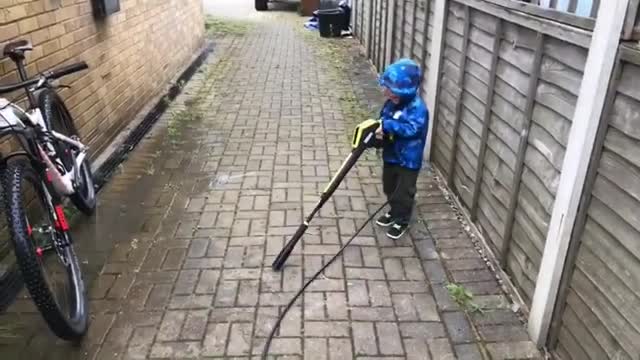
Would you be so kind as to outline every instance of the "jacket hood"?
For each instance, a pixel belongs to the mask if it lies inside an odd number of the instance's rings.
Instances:
[[[410,100],[416,96],[418,92],[422,76],[419,65],[411,59],[404,58],[395,62],[387,67],[384,72],[379,78],[379,84],[384,87],[387,87],[395,95],[399,97],[404,101]]]

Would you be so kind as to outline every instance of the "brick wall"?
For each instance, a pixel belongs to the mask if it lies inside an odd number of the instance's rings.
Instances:
[[[204,32],[201,0],[121,0],[121,11],[103,20],[93,19],[91,0],[0,0],[0,45],[12,40],[27,39],[33,43],[35,50],[27,55],[28,72],[32,75],[60,65],[82,60],[89,64],[91,70],[64,78],[63,83],[73,86],[61,92],[85,141],[93,147],[93,155],[99,153],[120,130],[155,96],[161,93],[169,81],[183,69],[202,44]],[[8,59],[0,60],[0,83],[5,84],[17,81],[17,74],[12,62]]]

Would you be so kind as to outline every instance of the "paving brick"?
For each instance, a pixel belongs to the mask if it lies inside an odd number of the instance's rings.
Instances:
[[[494,359],[522,359],[541,358],[539,352],[532,341],[522,341],[520,342],[503,342],[487,344],[486,347],[490,355]]]
[[[495,275],[487,270],[466,270],[464,271],[450,271],[453,281],[459,283],[464,283],[486,281],[495,279]]]
[[[402,338],[427,339],[432,339],[445,337],[446,333],[443,324],[439,322],[403,322],[399,324]]]
[[[431,360],[429,353],[427,341],[422,339],[409,338],[403,340],[406,353],[406,360]]]
[[[342,292],[331,292],[326,294],[327,302],[327,311],[329,319],[334,320],[344,320],[348,319],[348,309],[347,305],[346,294]]]
[[[199,358],[201,354],[201,346],[200,342],[167,342],[165,343],[156,343],[152,346],[150,356],[152,358]]]
[[[433,284],[442,284],[448,282],[448,277],[445,269],[441,261],[437,260],[429,260],[423,262],[424,269],[427,275],[428,280]]]
[[[439,321],[440,317],[438,313],[437,306],[434,297],[430,294],[422,293],[414,294],[413,296],[418,314],[420,320],[425,321]]]
[[[171,285],[163,284],[157,284],[159,285],[154,285],[147,299],[145,306],[146,309],[163,309],[167,305],[169,298],[171,294]]]
[[[304,323],[304,332],[305,336],[316,337],[349,337],[349,323],[345,321],[308,321]]]
[[[477,327],[483,340],[488,342],[521,341],[526,341],[530,338],[521,323],[514,323],[512,324],[486,325]]]
[[[209,317],[209,321],[213,323],[241,322],[253,322],[255,315],[255,308],[239,307],[235,308],[215,308],[210,310]]]
[[[369,294],[371,305],[375,307],[382,306],[391,306],[392,302],[391,297],[387,283],[383,281],[368,281]]]
[[[399,329],[397,324],[393,322],[376,322],[376,331],[379,343],[380,348],[380,352],[385,355],[404,355],[404,351],[400,337]]]
[[[207,252],[209,244],[209,239],[193,239],[190,244],[187,255],[190,258],[195,258],[204,257]]]
[[[369,305],[369,296],[367,288],[367,284],[365,280],[350,280],[347,282],[348,298],[349,304],[352,306],[365,306]]]
[[[354,343],[355,355],[374,355],[378,354],[376,342],[376,337],[373,322],[352,322],[353,339]]]
[[[239,281],[221,281],[217,289],[215,300],[215,306],[225,306],[229,307],[234,305],[237,297],[237,293],[239,286]]]
[[[172,309],[202,309],[209,308],[211,305],[213,300],[213,296],[209,295],[176,295],[171,298],[171,301],[169,307]]]
[[[270,350],[270,354],[281,355],[302,355],[302,339],[298,338],[274,338],[271,344]],[[264,347],[264,339],[260,339],[260,341],[255,341],[253,347],[252,354],[257,355],[261,354]]]
[[[107,293],[107,298],[116,299],[120,299],[126,297],[129,290],[133,284],[135,279],[135,274],[123,274],[118,276],[117,276],[113,284]]]
[[[246,355],[250,354],[251,346],[250,348],[253,325],[250,323],[236,323],[231,325],[231,331],[229,336],[229,340],[227,352],[227,355],[232,356],[237,356]]]
[[[178,339],[181,331],[182,326],[186,318],[186,312],[182,311],[170,311],[165,314],[156,337],[160,341],[174,341]]]
[[[324,320],[326,319],[324,299],[324,293],[308,293],[304,295],[304,312],[305,320]]]
[[[198,310],[196,311],[189,311],[188,313],[181,332],[180,337],[181,340],[202,340],[206,331],[209,315],[209,310]]]
[[[354,279],[375,280],[385,280],[385,273],[382,269],[370,268],[346,268],[346,275],[348,279]]]
[[[429,287],[426,283],[419,281],[389,281],[391,293],[424,293],[429,291]]]
[[[199,270],[184,270],[179,273],[173,293],[182,295],[191,294],[193,293],[198,280],[200,274]]]
[[[150,351],[156,331],[156,327],[137,327],[134,331],[127,350],[126,356],[130,358],[137,359],[145,359]]]
[[[351,341],[347,339],[329,338],[329,348],[330,360],[349,360],[353,359],[353,354]]]
[[[458,359],[463,360],[483,360],[484,358],[477,345],[478,344],[460,344],[455,346],[455,353]]]
[[[407,280],[415,280],[424,281],[426,278],[419,259],[415,258],[403,258],[402,260]]]
[[[410,321],[418,319],[418,314],[415,307],[414,300],[413,296],[409,294],[394,294],[392,297],[393,306],[397,317],[399,321]]]
[[[392,307],[378,307],[374,308],[366,307],[360,308],[351,308],[351,316],[352,320],[357,321],[395,321],[395,316]]]
[[[257,305],[259,296],[258,292],[259,288],[259,282],[252,280],[240,280],[240,286],[238,296],[238,306],[253,306]]]
[[[466,343],[470,342],[474,340],[473,332],[465,315],[461,312],[448,312],[443,314],[443,321],[447,328],[450,335],[451,339],[454,344],[462,343]]]
[[[446,338],[440,338],[434,339],[429,341],[429,348],[433,359],[451,360],[455,360],[456,358],[452,348],[450,340]]]
[[[317,339],[305,339],[304,342],[305,356],[304,358],[309,360],[314,359],[323,360],[327,360],[329,355],[328,350],[328,339],[322,338]]]
[[[229,323],[220,323],[216,324],[211,324],[208,326],[207,333],[204,339],[203,343],[202,356],[224,356],[230,328],[231,327]]]
[[[361,247],[362,254],[364,266],[369,267],[382,267],[379,251],[376,247]]]

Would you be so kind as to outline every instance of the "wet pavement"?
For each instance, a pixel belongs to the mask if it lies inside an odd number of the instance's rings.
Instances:
[[[258,358],[275,318],[305,280],[321,267],[384,200],[380,182],[381,162],[373,151],[359,162],[335,196],[322,208],[281,274],[269,267],[285,241],[292,235],[348,152],[354,102],[374,107],[381,105],[374,74],[353,39],[334,40],[329,50],[301,30],[302,19],[293,13],[268,12],[245,35],[215,38],[215,51],[184,91],[102,191],[96,217],[75,219],[74,232],[90,286],[91,328],[82,345],[74,346],[54,339],[24,293],[0,318],[0,359],[101,359]],[[537,354],[518,316],[450,202],[433,173],[426,167],[420,177],[415,220],[410,234],[395,243],[373,226],[367,226],[351,247],[311,287],[289,313],[270,349],[274,359],[472,359],[537,358]],[[444,286],[454,281],[475,294],[474,302],[484,308],[484,314],[456,304]],[[335,71],[337,52],[346,52],[349,62],[341,73]]]

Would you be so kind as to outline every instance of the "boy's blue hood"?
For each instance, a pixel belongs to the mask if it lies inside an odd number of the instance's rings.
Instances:
[[[404,101],[411,100],[417,95],[422,77],[421,71],[419,65],[410,59],[404,58],[395,62],[387,67],[384,72],[379,78],[379,83],[381,86],[386,87],[394,94],[399,97]]]

